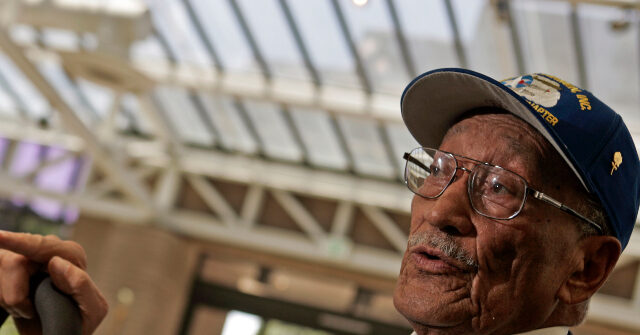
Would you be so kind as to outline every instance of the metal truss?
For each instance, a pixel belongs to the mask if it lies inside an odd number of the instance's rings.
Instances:
[[[28,199],[34,197],[47,197],[78,206],[82,213],[128,223],[153,224],[200,239],[205,239],[227,244],[330,264],[393,278],[397,273],[406,241],[406,235],[387,213],[409,213],[410,194],[396,182],[377,181],[337,172],[321,171],[291,164],[266,161],[262,159],[205,150],[183,148],[179,160],[169,155],[162,143],[119,136],[114,142],[122,145],[111,149],[120,150],[123,162],[129,162],[125,168],[149,194],[153,193],[153,213],[140,207],[138,203],[119,194],[118,185],[108,178],[93,178],[83,189],[70,194],[52,192],[38,188],[29,177],[17,178],[9,174],[6,169],[0,172],[0,193],[6,196],[23,195]],[[24,126],[18,132],[5,122],[0,129],[0,136],[14,143],[26,141],[65,149],[69,156],[93,156],[79,136]],[[394,250],[355,245],[350,235],[355,209],[360,209],[373,225],[393,246]],[[293,231],[262,225],[259,216],[267,196],[272,197],[300,229]],[[323,227],[300,200],[299,196],[335,201],[336,209],[330,228]],[[247,191],[239,210],[232,208],[227,195],[211,183],[218,180],[247,186]],[[189,185],[208,208],[208,213],[182,208],[175,201],[180,195],[181,185]],[[43,162],[26,176],[62,160],[61,158]],[[5,156],[4,165],[10,166],[9,157]],[[154,183],[144,183],[150,179],[154,179]]]

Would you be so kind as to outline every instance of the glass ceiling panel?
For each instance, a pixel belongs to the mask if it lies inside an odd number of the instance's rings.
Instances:
[[[256,73],[260,71],[247,41],[242,32],[234,14],[229,4],[229,0],[189,0],[207,36],[215,47],[220,56],[222,65],[226,71],[235,72],[251,72]]]
[[[10,161],[9,174],[17,177],[21,177],[27,172],[33,170],[38,164],[41,158],[42,150],[42,146],[38,144],[25,142],[19,142],[16,147],[14,155]]]
[[[19,108],[17,104],[8,92],[0,85],[0,117],[5,117],[13,119],[20,117]]]
[[[193,26],[192,22],[180,0],[147,0],[146,2],[151,10],[152,18],[155,28],[166,40],[173,53],[176,57],[178,62],[206,66],[212,66],[212,62],[204,47],[198,37],[198,33]]]
[[[572,83],[578,84],[577,64],[570,18],[570,3],[554,1],[527,0],[514,2],[513,8],[515,22],[520,32],[527,32],[520,35],[527,69],[531,71],[552,74]]]
[[[392,178],[396,175],[396,171],[392,165],[379,131],[376,121],[367,119],[339,116],[338,123],[343,134],[350,153],[354,161],[354,168],[356,172],[363,174],[381,177]]]
[[[38,68],[44,77],[47,79],[76,114],[88,127],[92,127],[97,120],[95,113],[87,103],[83,96],[81,96],[74,84],[69,78],[59,64],[51,59],[41,61],[37,64]]]
[[[461,34],[461,38],[468,58],[469,68],[499,80],[515,76],[518,72],[516,60],[507,22],[502,20],[497,16],[495,8],[489,0],[451,0]]]
[[[93,83],[83,79],[78,79],[77,84],[78,89],[82,92],[87,99],[88,103],[92,106],[93,110],[96,111],[98,118],[102,121],[106,120],[110,115],[113,105],[115,97],[111,89]],[[123,113],[118,113],[116,117],[114,125],[116,129],[125,129],[129,128],[129,121]]]
[[[29,118],[28,112],[26,112],[25,102],[21,98],[16,92],[9,80],[2,74],[2,71],[0,71],[0,87],[4,92],[11,100],[9,103],[13,104],[16,110],[20,114],[23,119]]]
[[[449,22],[444,3],[444,1],[424,0],[395,0],[394,2],[405,36],[417,73],[422,73],[436,68],[445,67],[459,67],[458,59],[455,52],[453,32]]]
[[[98,117],[101,121],[108,115],[113,99],[113,93],[108,89],[104,87],[97,85],[85,80],[81,78],[77,80],[77,87],[87,98],[88,103],[92,106],[93,110],[96,111]]]
[[[257,145],[253,139],[249,130],[239,114],[234,101],[229,97],[222,97],[198,92],[197,96],[206,112],[212,121],[213,125],[220,135],[219,141],[221,146],[225,149],[231,151],[237,151],[252,154],[256,153],[258,149]]]
[[[401,55],[393,24],[387,7],[383,0],[370,0],[363,6],[356,5],[351,1],[339,1],[352,35],[353,39],[374,91],[378,91],[396,94],[400,94],[408,81],[409,77],[406,66]]]
[[[296,126],[300,130],[300,137],[307,152],[310,163],[317,166],[334,169],[346,170],[349,163],[343,148],[339,141],[330,117],[327,113],[317,110],[312,110],[297,108],[290,108],[290,114]]]
[[[319,72],[321,83],[352,87],[361,87],[355,71],[355,62],[349,51],[333,9],[329,1],[323,0],[287,1],[303,40],[306,44],[311,61]]]
[[[405,161],[402,157],[404,152],[408,152],[412,149],[420,146],[412,136],[403,124],[394,124],[385,124],[385,130],[390,142],[393,153],[392,154],[399,172],[398,176],[403,179]]]
[[[272,158],[298,162],[302,161],[302,152],[293,135],[289,125],[286,120],[280,107],[274,104],[266,102],[251,101],[247,100],[242,102],[242,104],[250,121],[254,128],[256,133],[259,138],[261,147],[266,155]]]
[[[639,75],[640,71],[639,25],[637,20],[630,13],[617,8],[592,5],[579,5],[578,9],[579,21],[585,57],[585,66],[587,70],[588,89],[620,114],[631,128],[640,129],[640,79]],[[619,23],[619,28],[614,28],[615,22]],[[623,25],[626,19],[629,25]]]
[[[19,142],[16,147],[12,159],[8,168],[10,175],[18,177],[23,176],[25,173],[34,169],[42,158],[43,150],[41,145],[27,142]],[[12,196],[12,202],[21,205],[25,205],[26,201],[23,193],[17,193]]]
[[[65,193],[70,191],[74,185],[75,178],[74,174],[80,173],[76,168],[77,163],[75,158],[70,158],[59,163],[47,167],[40,172],[34,181],[39,187],[43,189]],[[32,199],[32,206],[38,210],[39,214],[43,215],[52,219],[58,219],[62,216],[64,209],[64,205],[59,201],[38,197]],[[49,147],[46,149],[45,160],[51,160],[62,156],[67,153],[61,149]]]
[[[184,88],[171,87],[167,86],[158,86],[154,91],[153,95],[157,103],[157,108],[162,110],[170,123],[169,127],[173,129],[182,141],[192,144],[207,146],[212,146],[214,142],[213,134],[203,125],[203,121],[195,108],[197,108],[193,103],[189,94]]]
[[[264,0],[260,1],[250,0],[239,0],[238,3],[247,21],[251,31],[267,63],[270,70],[274,75],[308,80],[309,76],[304,64],[300,53],[296,46],[292,32],[287,25],[285,16],[276,0]]]
[[[36,89],[33,85],[22,73],[4,54],[0,53],[0,71],[4,77],[12,86],[12,88],[16,94],[20,97],[21,101],[25,102],[24,106],[29,115],[33,117],[34,119],[44,117],[50,114],[50,108],[49,104]]]

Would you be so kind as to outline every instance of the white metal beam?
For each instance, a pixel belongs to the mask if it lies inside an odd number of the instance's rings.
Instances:
[[[108,178],[104,178],[87,185],[86,194],[92,197],[101,197],[108,193],[116,190],[115,186]],[[143,166],[135,169],[132,173],[134,176],[140,180],[142,180],[152,175],[159,170],[155,167]]]
[[[640,219],[639,217],[637,222],[636,220],[636,226],[630,238],[630,240],[628,244],[623,253],[623,255],[626,255],[634,257],[640,259]]]
[[[270,189],[275,189],[313,196],[374,206],[402,212],[408,212],[410,208],[411,194],[403,185],[395,181],[384,181],[356,176],[344,173],[320,170],[297,165],[265,160],[261,158],[222,153],[217,151],[196,149],[187,149],[180,160],[183,171],[187,173],[212,177],[245,184],[260,185]],[[154,166],[163,167],[167,164],[161,153],[157,153],[157,159],[151,158],[152,153],[148,151],[140,153],[146,156],[146,164]]]
[[[353,222],[353,215],[355,207],[351,202],[343,201],[339,202],[335,212],[334,217],[331,228],[331,235],[343,237],[347,236],[349,230]]]
[[[289,215],[308,236],[314,241],[321,244],[326,238],[326,234],[320,225],[317,221],[292,194],[279,190],[270,190],[276,200]]]
[[[9,139],[6,150],[4,154],[4,158],[2,161],[2,170],[7,172],[10,171],[13,161],[15,153],[18,143],[17,141],[10,139]]]
[[[104,139],[109,139],[114,136],[114,134],[116,131],[116,123],[117,117],[121,111],[120,106],[122,99],[123,92],[116,90],[112,99],[110,108],[107,116],[101,123],[98,127],[101,134],[100,137]]]
[[[56,200],[79,207],[83,214],[104,218],[108,218],[119,222],[130,223],[147,223],[152,217],[152,212],[145,208],[138,206],[133,206],[129,203],[103,198],[92,197],[85,194],[73,193],[64,194],[59,192],[45,190],[19,180],[11,176],[1,173],[0,176],[0,195],[6,198],[14,196],[18,194],[24,195],[28,200],[34,197],[43,197]]]
[[[43,129],[30,124],[24,124],[7,120],[2,120],[0,123],[0,136],[12,140],[20,142],[29,142],[47,146],[55,146],[66,151],[75,152],[80,152],[85,149],[84,142],[81,138],[75,135],[62,132],[63,131],[52,129]]]
[[[152,32],[151,15],[145,6],[128,6],[113,10],[103,4],[80,2],[70,3],[72,2],[60,3],[53,1],[41,1],[37,2],[20,0],[2,0],[0,4],[0,10],[2,14],[2,23],[7,24],[14,23],[28,25],[39,28],[56,28],[73,31],[80,33],[93,33],[99,36],[100,48],[126,55],[129,45],[135,41],[146,37]]]
[[[171,165],[163,170],[159,180],[155,186],[154,196],[157,209],[164,212],[170,211],[175,205],[181,183],[181,174],[179,170],[176,166]]]
[[[241,209],[241,216],[243,223],[246,227],[250,227],[255,225],[259,212],[264,200],[265,191],[263,187],[256,185],[250,185],[244,200],[243,205]]]
[[[397,250],[402,253],[405,251],[407,243],[408,236],[400,230],[396,223],[391,220],[387,215],[378,208],[368,205],[361,205],[360,207],[364,213],[378,229]]]
[[[336,115],[347,115],[397,123],[401,122],[398,103],[399,99],[398,95],[379,93],[367,93],[358,88],[339,87],[327,86],[317,87],[310,81],[282,78],[275,78],[267,82],[262,77],[248,74],[239,74],[227,73],[223,76],[216,75],[209,69],[191,64],[187,66],[168,66],[164,63],[147,61],[133,65],[159,84],[176,85],[199,91],[229,96],[234,96],[246,99],[272,102],[294,107],[320,109]]]
[[[16,177],[22,179],[29,181],[32,180],[41,172],[45,169],[54,165],[56,165],[66,161],[77,157],[76,153],[68,152],[53,159],[43,161],[37,166],[30,170],[25,172],[20,176]]]
[[[177,211],[166,216],[167,228],[177,232],[198,238],[245,248],[252,250],[317,262],[334,265],[340,267],[372,274],[386,278],[395,278],[400,268],[401,258],[397,253],[361,246],[354,246],[347,257],[336,258],[328,256],[322,246],[311,242],[305,235],[271,227],[255,227],[249,230],[239,227],[229,227],[215,219],[203,214],[181,211]]]
[[[145,115],[155,131],[157,136],[168,146],[171,155],[179,154],[182,147],[182,145],[178,140],[176,135],[169,125],[170,121],[165,118],[163,114],[156,109],[151,99],[149,92],[137,94],[137,96],[143,115]]]
[[[236,225],[239,221],[238,217],[234,210],[220,193],[216,190],[214,186],[203,177],[192,175],[187,175],[186,178],[189,183],[200,196],[205,203],[217,214],[219,215],[225,225],[231,226]]]

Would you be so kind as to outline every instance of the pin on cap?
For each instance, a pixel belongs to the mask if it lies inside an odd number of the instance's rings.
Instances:
[[[632,138],[621,117],[605,104],[589,92],[554,76],[543,74],[532,74],[515,77],[499,82],[482,74],[470,70],[454,68],[445,68],[427,72],[417,77],[405,88],[401,100],[402,117],[409,131],[422,146],[438,148],[447,130],[465,113],[478,107],[495,107],[506,110],[527,122],[543,135],[559,153],[587,190],[599,199],[605,211],[614,235],[625,249],[635,224],[640,203],[640,160]]]

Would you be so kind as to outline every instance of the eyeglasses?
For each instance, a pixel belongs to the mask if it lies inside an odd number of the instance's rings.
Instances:
[[[540,200],[581,219],[593,226],[602,234],[603,230],[601,226],[560,202],[545,194],[529,187],[527,181],[518,174],[498,166],[470,158],[431,148],[416,148],[409,153],[405,153],[403,157],[406,161],[405,174],[405,183],[412,192],[424,198],[435,199],[442,195],[447,188],[454,180],[459,169],[470,174],[468,181],[467,190],[471,205],[475,212],[486,217],[501,220],[508,220],[514,218],[522,211],[528,195]],[[459,164],[458,159],[473,162],[473,168],[469,169]]]

